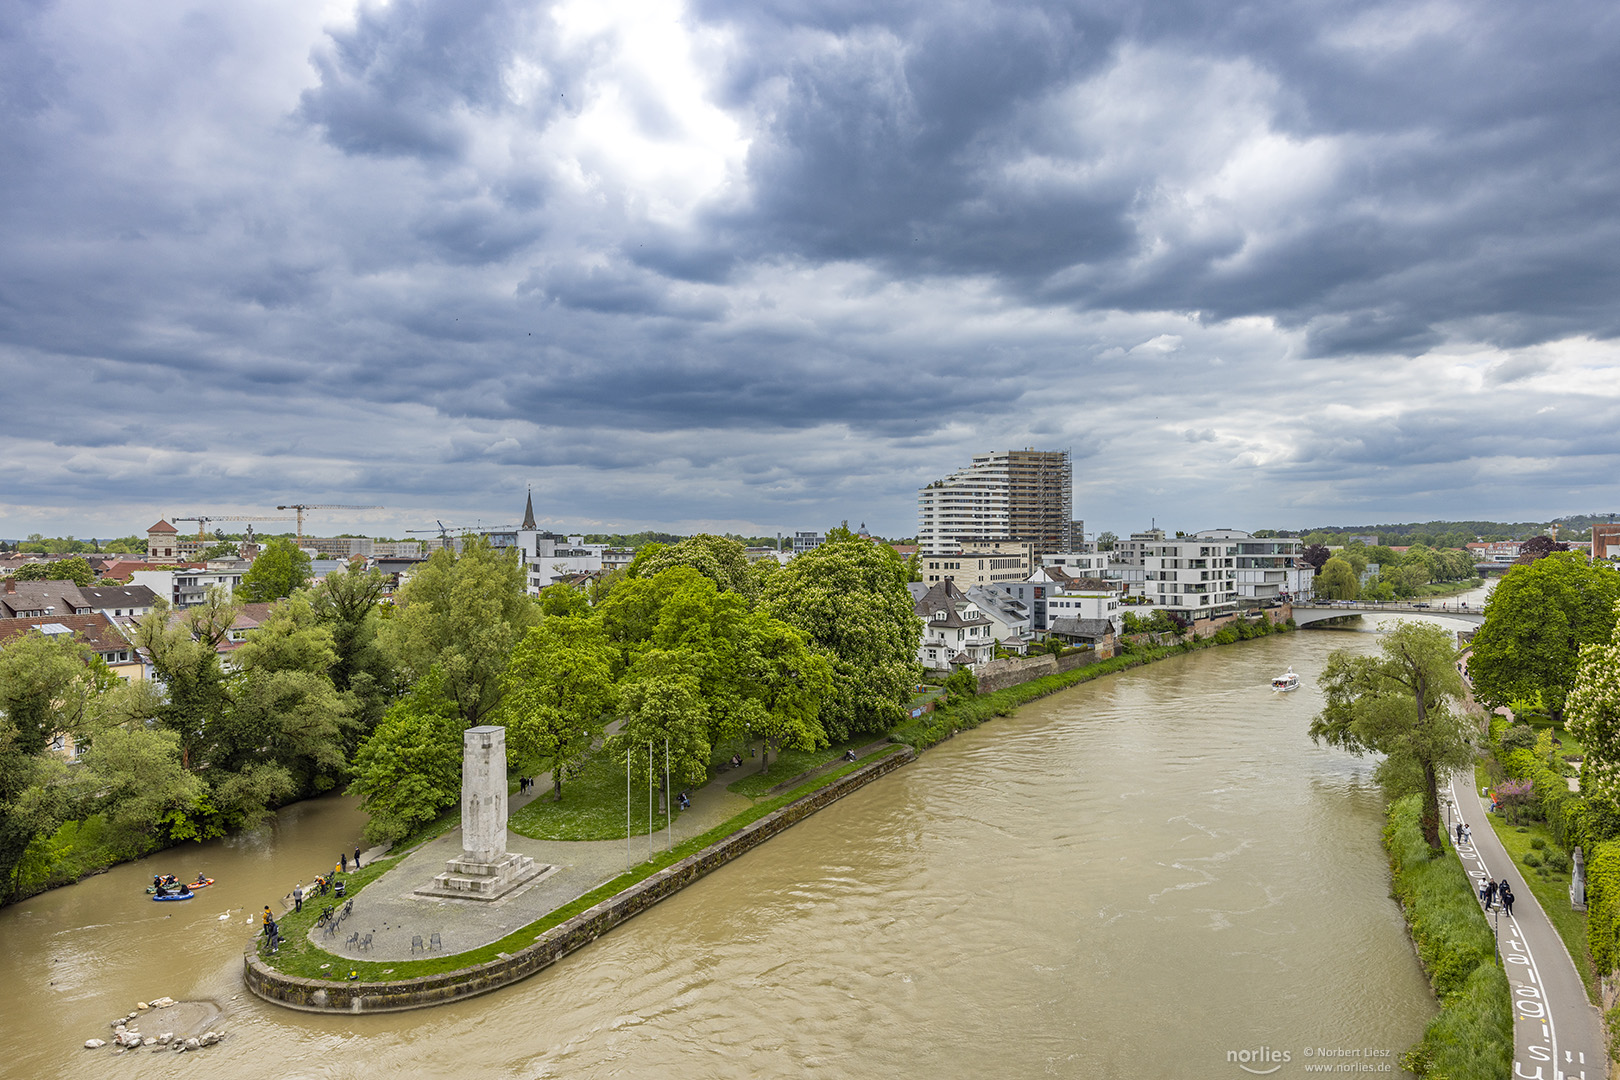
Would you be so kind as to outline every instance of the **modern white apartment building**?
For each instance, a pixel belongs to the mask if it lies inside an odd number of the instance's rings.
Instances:
[[[1196,620],[1227,614],[1237,609],[1239,602],[1310,596],[1314,571],[1301,560],[1303,542],[1290,538],[1258,538],[1240,530],[1216,529],[1171,538],[1159,529],[1134,533],[1115,549],[1114,568],[1133,594],[1144,596],[1173,613]]]
[[[1080,524],[1072,519],[1072,467],[1068,451],[1023,450],[995,451],[975,456],[971,465],[918,490],[918,545],[923,555],[980,550],[987,541],[1009,539],[1030,540],[1036,554],[1070,550],[1079,537]]]

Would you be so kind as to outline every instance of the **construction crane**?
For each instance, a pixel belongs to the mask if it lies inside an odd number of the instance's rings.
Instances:
[[[198,541],[206,541],[206,524],[213,522],[223,522],[244,521],[249,522],[294,520],[293,518],[282,516],[242,515],[201,515],[193,517],[174,516],[171,520],[176,522],[185,521],[194,521],[199,524]]]
[[[277,510],[294,509],[296,513],[298,539],[301,543],[303,537],[302,524],[304,513],[311,510],[380,510],[386,508],[382,506],[365,506],[345,504],[287,504],[277,506]]]

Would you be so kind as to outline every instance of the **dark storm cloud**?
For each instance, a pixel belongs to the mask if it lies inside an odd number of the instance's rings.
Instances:
[[[1600,5],[1198,5],[693,2],[690,6],[369,0],[332,22],[316,2],[193,7],[134,1],[114,19],[85,7],[0,2],[0,373],[11,409],[0,447],[10,465],[0,504],[24,515],[123,499],[269,505],[292,499],[387,503],[402,513],[509,512],[510,493],[535,479],[558,515],[630,522],[724,521],[804,528],[851,516],[898,535],[911,531],[914,489],[993,446],[1071,447],[1093,519],[1132,528],[1148,515],[1194,518],[1252,500],[1255,525],[1278,507],[1419,506],[1430,516],[1583,498],[1613,476],[1617,259],[1616,13]]]

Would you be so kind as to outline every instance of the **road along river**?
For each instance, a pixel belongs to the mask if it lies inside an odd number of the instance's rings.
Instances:
[[[240,985],[241,955],[252,913],[353,846],[362,820],[349,801],[335,797],[288,808],[273,829],[235,840],[172,851],[0,911],[0,960],[11,992],[0,1029],[0,1077],[156,1076],[176,1070],[243,1079],[356,1075],[475,1077],[949,1077],[1306,1075],[1326,1051],[1388,1072],[1436,1009],[1389,894],[1372,763],[1311,745],[1305,731],[1320,702],[1313,682],[1332,648],[1374,649],[1373,634],[1313,630],[1203,651],[1081,685],[951,740],[895,774],[851,795],[530,980],[469,1002],[419,1012],[349,1018],[296,1014],[253,999]],[[162,996],[218,1002],[226,1041],[195,1056],[80,1049],[137,1001]],[[191,874],[201,868],[219,882],[185,904],[154,904],[141,890],[156,870]],[[1291,664],[1307,685],[1293,694],[1273,694],[1268,681]]]

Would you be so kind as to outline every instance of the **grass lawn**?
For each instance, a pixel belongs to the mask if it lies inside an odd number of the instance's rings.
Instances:
[[[1587,913],[1572,910],[1568,893],[1570,874],[1553,872],[1544,866],[1534,867],[1524,864],[1524,856],[1534,850],[1539,855],[1558,849],[1544,825],[1532,822],[1516,827],[1501,820],[1500,815],[1489,814],[1491,825],[1545,913],[1561,937],[1581,976],[1589,998],[1594,1004],[1598,1003],[1596,976],[1587,943]],[[1546,847],[1537,850],[1531,845],[1534,839],[1544,840]]]
[[[771,787],[839,758],[848,750],[869,744],[877,738],[869,734],[863,734],[816,750],[782,749],[771,762],[769,774],[759,775],[759,759],[745,759],[740,778],[727,785],[726,790],[752,798],[757,798],[767,793]]]
[[[542,789],[536,798],[510,816],[508,827],[522,835],[541,840],[595,840],[624,839],[626,835],[626,778],[623,768],[598,749],[585,763],[576,778],[564,781],[561,803],[553,802],[549,788]],[[632,837],[648,833],[648,778],[643,774],[633,778],[629,809]],[[652,818],[654,832],[665,827],[667,815],[656,810]]]
[[[773,798],[760,801],[733,818],[654,857],[583,896],[503,938],[478,949],[462,953],[408,961],[352,961],[326,952],[305,939],[303,934],[314,924],[321,904],[306,904],[304,913],[288,914],[280,923],[288,940],[275,957],[263,957],[271,967],[290,976],[344,980],[352,970],[362,982],[392,982],[447,972],[493,960],[503,953],[513,954],[533,943],[541,934],[555,926],[794,801],[834,782],[843,776],[884,756],[880,754],[846,765]],[[396,856],[376,863],[349,877],[351,897],[401,858]]]

